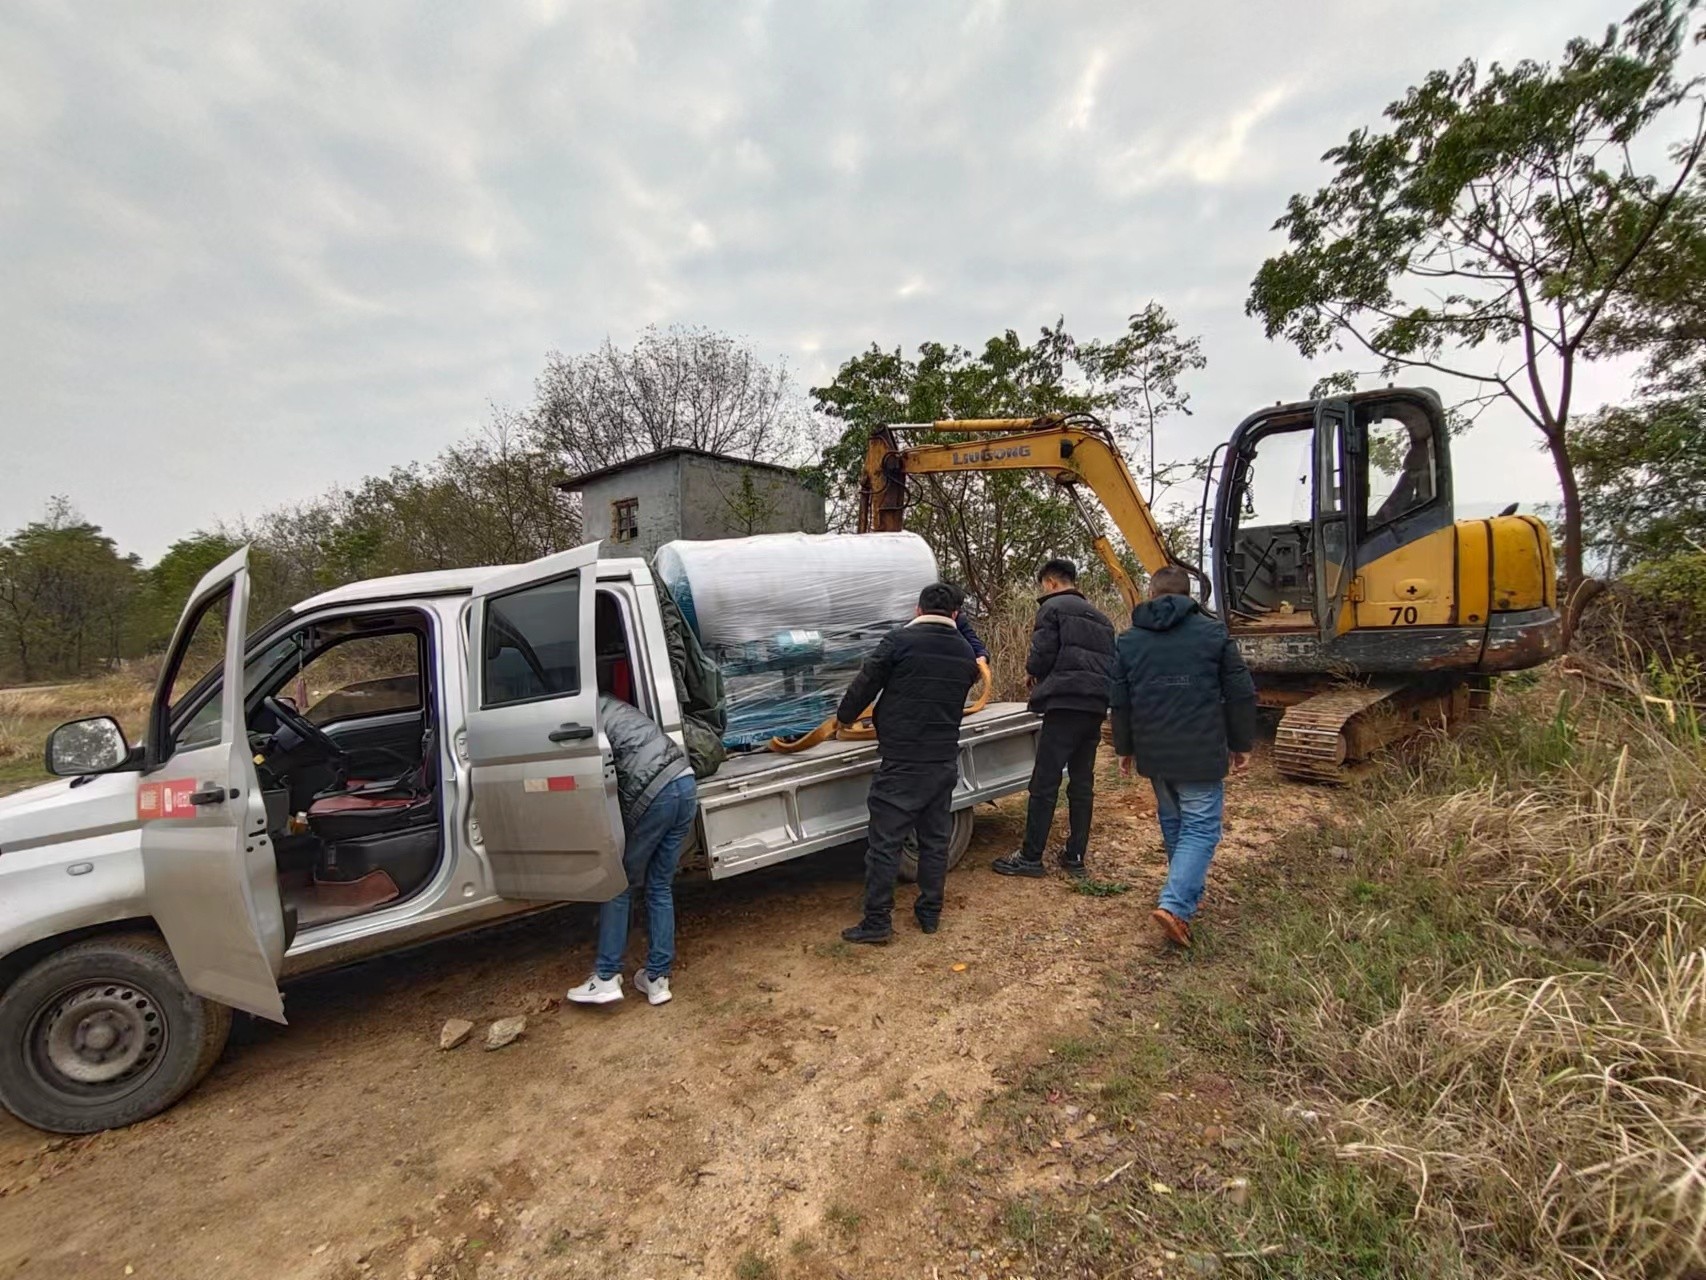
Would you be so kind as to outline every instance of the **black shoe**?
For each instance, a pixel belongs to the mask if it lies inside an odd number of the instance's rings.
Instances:
[[[841,935],[844,942],[879,945],[888,943],[892,937],[892,926],[887,922],[873,922],[869,920],[862,920],[858,925],[844,930]]]
[[[915,918],[922,933],[929,935],[937,933],[940,927],[939,918],[922,916],[915,913]]]
[[[1075,880],[1083,880],[1089,878],[1084,860],[1072,860],[1063,858],[1059,864],[1067,876]]]
[[[1034,860],[1026,858],[1019,854],[1014,854],[994,861],[991,865],[993,871],[1002,875],[1041,878],[1047,875],[1046,871],[1040,859]]]

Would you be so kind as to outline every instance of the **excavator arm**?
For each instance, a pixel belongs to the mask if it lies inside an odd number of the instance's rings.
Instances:
[[[1028,470],[1050,474],[1069,494],[1093,532],[1093,546],[1129,606],[1139,602],[1139,591],[1109,541],[1083,506],[1079,488],[1087,487],[1096,497],[1147,573],[1179,562],[1168,550],[1159,528],[1107,427],[1089,415],[1049,415],[1035,418],[956,420],[883,426],[871,434],[860,489],[859,532],[891,532],[903,529],[909,476],[975,471]],[[986,436],[987,440],[901,447],[899,433],[913,431]]]

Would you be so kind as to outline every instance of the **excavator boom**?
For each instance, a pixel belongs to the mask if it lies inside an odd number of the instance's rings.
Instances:
[[[1178,562],[1168,550],[1152,514],[1108,429],[1089,416],[1052,415],[1038,418],[950,420],[885,426],[872,433],[861,487],[860,532],[899,531],[903,526],[909,476],[1019,470],[1047,473],[1066,489],[1092,528],[1094,548],[1128,604],[1137,604],[1140,594],[1112,544],[1083,507],[1076,489],[1082,485],[1092,492],[1147,573]],[[997,434],[999,439],[901,447],[897,433],[914,431],[964,435]]]

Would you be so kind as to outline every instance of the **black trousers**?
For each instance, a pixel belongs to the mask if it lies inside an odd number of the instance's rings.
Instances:
[[[887,923],[892,917],[896,883],[903,843],[910,832],[916,830],[918,842],[918,895],[914,910],[921,920],[936,920],[942,909],[952,824],[951,799],[960,774],[957,760],[944,763],[917,763],[883,760],[873,779],[868,800],[869,820],[864,915],[867,922]]]
[[[1101,736],[1105,713],[1071,710],[1057,710],[1044,713],[1031,780],[1025,834],[1019,856],[1029,861],[1041,861],[1056,809],[1063,770],[1068,776],[1069,837],[1063,854],[1066,862],[1082,862],[1087,851],[1093,811],[1095,757]]]

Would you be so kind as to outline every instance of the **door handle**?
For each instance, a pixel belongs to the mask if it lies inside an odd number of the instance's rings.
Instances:
[[[594,727],[570,722],[551,732],[548,736],[550,741],[557,743],[578,740],[583,740],[593,737],[595,733]]]
[[[191,804],[197,806],[206,806],[224,803],[226,796],[224,787],[214,787],[193,792],[188,797]]]

